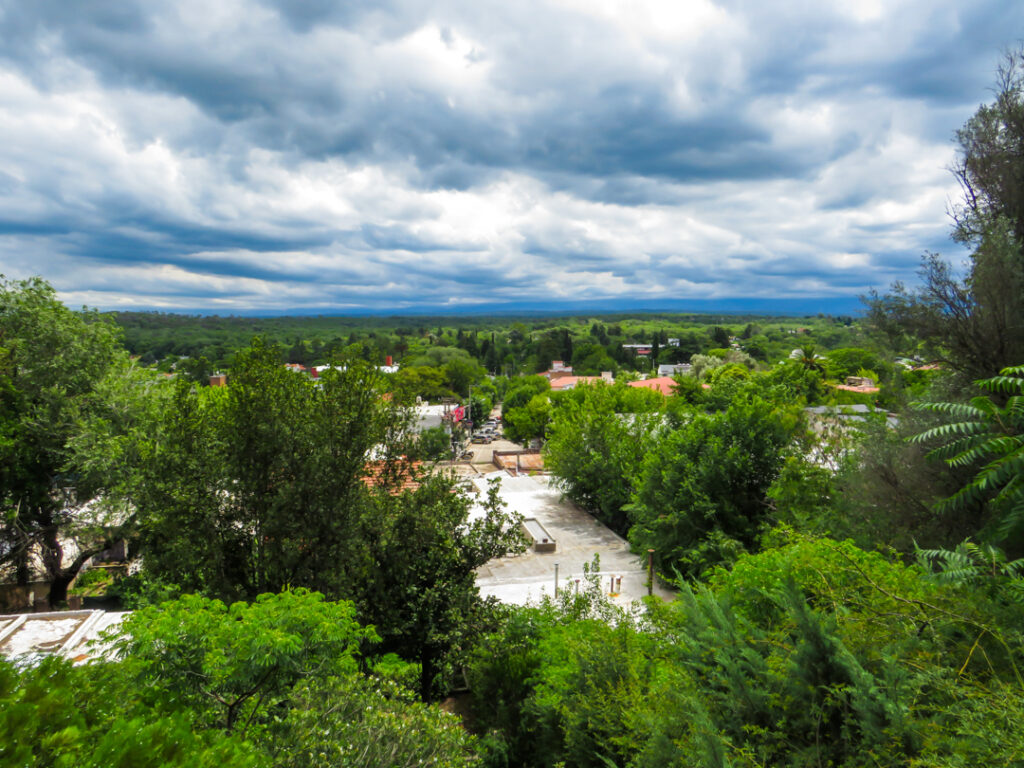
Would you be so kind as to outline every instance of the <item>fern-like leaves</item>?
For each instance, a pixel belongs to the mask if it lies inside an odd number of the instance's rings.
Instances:
[[[921,432],[909,439],[916,443],[941,443],[927,454],[931,458],[940,459],[953,467],[979,466],[978,472],[970,482],[950,497],[938,503],[937,510],[959,509],[986,500],[998,514],[996,534],[999,540],[1006,540],[1017,531],[1024,530],[1024,366],[1004,368],[998,376],[976,382],[979,387],[995,394],[1012,394],[1002,408],[989,396],[974,397],[969,403],[915,403],[916,409],[948,415],[955,420]]]

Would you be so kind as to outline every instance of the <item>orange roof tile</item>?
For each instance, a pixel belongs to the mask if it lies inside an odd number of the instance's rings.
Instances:
[[[641,388],[645,388],[660,392],[663,395],[670,396],[674,393],[675,381],[672,377],[657,377],[644,380],[629,382],[629,386]]]
[[[840,390],[858,393],[872,394],[880,391],[879,386],[859,385],[853,385],[840,384],[834,385],[836,390]]]
[[[396,495],[406,490],[415,491],[421,486],[418,479],[422,462],[415,461],[396,468],[399,473],[400,484],[391,491]],[[368,487],[373,488],[383,485],[385,481],[384,475],[387,468],[385,461],[372,461],[365,463],[363,481]]]
[[[560,376],[553,376],[551,380],[551,389],[556,391],[569,389],[581,382],[587,383],[588,382],[605,381],[601,376],[574,376],[570,375],[566,376],[558,375]]]

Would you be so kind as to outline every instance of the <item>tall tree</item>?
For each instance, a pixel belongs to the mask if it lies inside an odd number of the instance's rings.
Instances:
[[[153,567],[174,583],[222,597],[246,597],[296,584],[337,596],[348,572],[361,564],[355,533],[369,496],[366,481],[368,456],[376,456],[371,474],[379,484],[394,488],[403,474],[407,416],[403,409],[383,396],[382,377],[372,365],[356,360],[327,371],[315,382],[282,366],[278,348],[258,340],[237,356],[226,389],[198,391],[183,385],[168,416],[159,448],[151,456],[146,484],[137,503]]]
[[[634,522],[629,539],[637,548],[654,548],[656,564],[664,572],[699,573],[705,566],[714,564],[715,553],[705,551],[709,544],[737,542],[741,547],[753,546],[770,512],[766,493],[781,471],[785,449],[798,422],[795,415],[755,396],[746,401],[737,399],[726,411],[712,414],[696,413],[671,434],[659,441],[646,456],[631,509]]]
[[[1009,53],[998,71],[995,101],[982,106],[957,134],[959,153],[953,171],[963,190],[962,202],[954,207],[954,238],[973,249],[966,274],[962,277],[934,253],[923,258],[920,288],[910,289],[897,282],[888,295],[873,294],[868,298],[870,322],[899,346],[919,341],[930,358],[941,360],[967,380],[990,377],[1003,368],[1024,361],[1024,142],[1024,49]]]
[[[367,549],[369,561],[376,564],[355,587],[354,598],[362,607],[363,621],[374,626],[384,642],[383,650],[396,652],[420,665],[420,693],[425,701],[441,690],[438,675],[450,680],[451,666],[459,660],[460,649],[467,649],[477,629],[483,606],[476,585],[476,569],[492,559],[524,548],[516,515],[508,514],[498,497],[496,485],[492,485],[483,504],[483,514],[470,519],[471,498],[453,491],[451,477],[436,475],[425,479],[419,487],[399,494],[376,492],[374,510],[365,520],[361,546]]]
[[[83,544],[69,562],[64,556],[69,532],[81,518],[83,504],[91,500],[92,489],[81,488],[71,443],[81,432],[83,423],[93,417],[104,404],[99,391],[104,380],[128,371],[127,355],[119,343],[119,330],[110,320],[93,312],[75,313],[63,306],[51,285],[38,278],[21,281],[0,280],[0,510],[0,566],[12,569],[19,583],[28,582],[30,554],[36,552],[51,583],[50,603],[64,603],[68,585],[87,559],[110,544],[102,538]]]
[[[546,464],[567,496],[620,534],[626,534],[630,521],[624,508],[630,501],[645,453],[663,423],[663,398],[653,391],[619,385],[611,386],[600,384],[579,386],[559,399],[553,420],[548,427],[548,438],[544,452]]]

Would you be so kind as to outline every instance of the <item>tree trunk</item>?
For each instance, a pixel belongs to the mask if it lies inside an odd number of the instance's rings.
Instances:
[[[66,604],[69,587],[87,561],[94,555],[113,545],[114,541],[110,539],[92,547],[83,548],[68,567],[62,567],[63,557],[63,550],[59,542],[57,528],[53,527],[45,531],[42,548],[42,560],[50,583],[48,602],[51,610]]]
[[[67,602],[68,589],[76,574],[70,574],[64,572],[51,580],[48,596],[48,601],[50,609],[54,609],[65,606]]]
[[[427,702],[431,701],[433,697],[433,684],[436,674],[435,655],[432,649],[426,648],[422,648],[420,656],[421,669],[420,690],[422,701]]]

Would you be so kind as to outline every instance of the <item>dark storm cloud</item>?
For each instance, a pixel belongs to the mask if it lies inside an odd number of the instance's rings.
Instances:
[[[73,14],[59,13],[60,3],[17,4],[5,14],[0,28],[5,39],[35,40],[46,34],[55,34],[64,53],[93,71],[109,87],[130,87],[177,95],[260,146],[317,158],[336,155],[386,161],[413,156],[424,173],[420,178],[440,186],[469,187],[475,168],[514,168],[536,173],[567,171],[584,177],[626,173],[684,181],[726,177],[755,179],[804,173],[827,157],[778,152],[770,147],[768,132],[747,114],[746,93],[687,118],[674,115],[661,81],[648,82],[628,73],[621,81],[575,90],[568,74],[562,100],[532,108],[508,131],[508,113],[475,114],[471,110],[449,108],[442,93],[390,82],[373,94],[331,68],[333,64],[359,72],[358,56],[324,48],[318,60],[314,20],[351,33],[344,25],[366,14],[355,11],[338,18],[316,3],[285,16],[305,23],[280,27],[271,20],[251,28],[243,22],[207,34],[171,13],[161,14],[158,22],[145,14],[146,3],[111,11],[103,4],[85,4]],[[53,54],[25,43],[18,47],[22,63],[37,72]]]
[[[613,296],[619,290],[652,297],[698,286],[712,295],[797,295],[812,283],[837,296],[911,275],[922,249],[949,250],[944,201],[955,191],[947,174],[953,132],[987,94],[1000,49],[1021,33],[1016,2],[824,5],[730,2],[638,3],[531,2],[486,7],[463,3],[338,3],[321,0],[226,0],[222,3],[75,2],[0,0],[0,91],[9,105],[0,117],[0,257],[22,270],[31,263],[68,293],[151,296],[186,297],[236,297],[240,309],[270,300],[274,308],[353,303],[560,299]],[[95,275],[132,266],[134,286]]]

